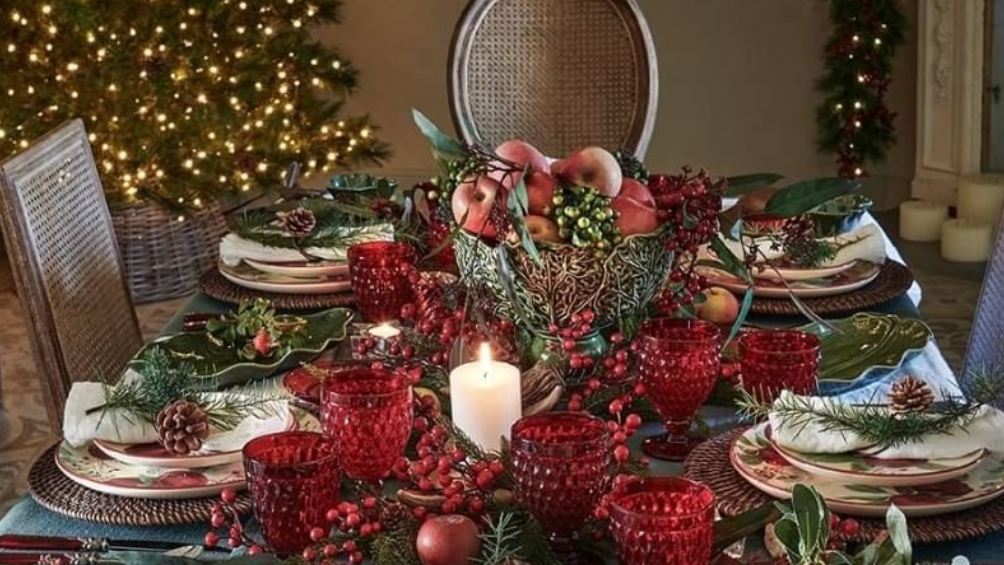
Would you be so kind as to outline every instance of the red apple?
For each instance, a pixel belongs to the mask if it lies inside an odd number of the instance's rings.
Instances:
[[[478,554],[480,547],[479,531],[475,522],[468,517],[456,514],[450,514],[427,519],[418,531],[416,542],[416,549],[422,565],[469,565]]]
[[[553,197],[558,188],[557,180],[552,176],[546,173],[535,171],[530,174],[526,184],[528,199],[528,214],[546,215],[553,206]]]
[[[458,185],[453,194],[451,204],[454,217],[458,224],[463,221],[462,228],[469,232],[492,238],[497,235],[495,228],[490,221],[491,212],[497,197],[503,190],[499,183],[486,175],[482,175],[476,178],[470,178]]]
[[[532,214],[525,216],[524,221],[533,241],[543,241],[555,243],[562,243],[563,241],[559,234],[559,229],[556,223],[547,217]]]
[[[653,205],[645,204],[625,194],[621,194],[611,202],[611,208],[617,213],[615,224],[623,237],[631,235],[651,233],[657,229],[660,224],[657,211]]]
[[[546,157],[532,145],[523,140],[513,139],[504,142],[495,148],[495,154],[502,158],[516,165],[521,169],[528,167],[531,172],[539,172],[546,173],[550,170]],[[504,171],[493,171],[489,173],[492,178],[498,181],[507,189],[511,189],[518,182],[519,174],[508,174]],[[501,162],[495,164],[501,167]]]
[[[618,197],[626,197],[631,198],[644,205],[649,207],[656,208],[656,203],[654,197],[650,191],[645,185],[633,178],[624,178],[621,187]]]
[[[592,187],[605,196],[613,198],[619,194],[623,178],[620,165],[615,157],[609,152],[602,148],[593,146],[580,149],[574,152],[556,166],[557,176],[567,182],[575,185]]]
[[[720,287],[711,287],[701,291],[706,299],[701,303],[696,305],[696,314],[701,318],[710,322],[723,325],[732,324],[738,316],[739,310],[739,303],[735,295],[727,289]]]

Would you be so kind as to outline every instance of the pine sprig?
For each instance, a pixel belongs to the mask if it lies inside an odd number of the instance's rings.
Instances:
[[[496,517],[488,517],[485,530],[480,536],[482,543],[481,552],[475,563],[481,565],[501,565],[510,559],[526,559],[520,543],[521,535],[513,513],[507,512],[502,512]]]
[[[984,406],[994,404],[1001,399],[1004,392],[1004,375],[999,371],[981,370],[970,374],[965,383],[966,397],[948,394],[941,395],[946,399],[937,403],[928,412],[895,414],[882,403],[852,405],[836,401],[812,402],[810,398],[793,395],[783,396],[772,404],[763,403],[755,399],[748,391],[740,390],[740,397],[737,401],[741,414],[748,418],[763,419],[772,414],[785,426],[797,429],[799,433],[810,425],[818,425],[823,431],[855,434],[864,440],[880,447],[893,447],[920,441],[929,435],[948,434],[960,429],[964,430],[980,413]]]
[[[302,238],[293,238],[278,225],[277,209],[265,208],[249,210],[231,219],[229,228],[231,232],[245,239],[271,247],[290,249],[309,248],[338,248],[347,247],[364,239],[379,224],[373,212],[365,208],[315,199],[301,203],[303,207],[312,211],[316,220],[316,225],[310,234]]]

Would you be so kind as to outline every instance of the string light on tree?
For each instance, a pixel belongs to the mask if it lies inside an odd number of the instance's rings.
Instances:
[[[819,82],[819,87],[826,97],[817,110],[819,150],[835,153],[838,173],[846,177],[867,176],[867,164],[883,160],[895,139],[894,114],[884,102],[890,82],[895,49],[903,42],[906,22],[898,0],[828,0],[833,31],[825,46],[824,73]]]
[[[333,50],[317,44],[308,30],[338,20],[341,0],[250,0],[188,1],[147,3],[139,12],[128,2],[94,4],[69,1],[8,0],[0,13],[0,73],[8,78],[5,103],[0,106],[0,157],[12,153],[68,118],[84,116],[110,203],[157,202],[175,207],[194,208],[228,191],[243,192],[258,187],[275,187],[276,170],[293,161],[332,164],[329,154],[338,154],[337,166],[347,168],[385,158],[388,147],[373,135],[374,126],[363,117],[339,118],[336,114],[356,85],[357,71]]]

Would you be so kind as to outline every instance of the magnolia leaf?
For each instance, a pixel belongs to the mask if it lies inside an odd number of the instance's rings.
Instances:
[[[765,214],[783,217],[789,217],[801,215],[832,199],[852,192],[860,187],[860,183],[854,180],[842,178],[818,178],[792,184],[777,191],[768,201],[764,209]]]
[[[724,266],[727,272],[736,276],[749,283],[752,283],[752,278],[745,265],[719,237],[713,237],[710,242],[710,246]]]
[[[744,293],[738,314],[731,328],[728,336],[722,347],[723,351],[735,337],[742,327],[747,317],[754,298],[754,290],[752,286],[749,286]]]
[[[904,557],[904,563],[912,563],[912,548],[908,530],[906,518],[902,511],[893,503],[888,509],[886,515],[886,523],[889,534],[889,538],[898,553]]]
[[[538,250],[525,223],[525,217],[528,204],[528,198],[527,191],[524,180],[521,178],[515,187],[509,191],[507,202],[507,208],[510,221],[523,247],[535,262],[540,263],[540,258]]]
[[[421,132],[429,141],[437,154],[445,158],[463,159],[467,157],[467,153],[463,145],[443,132],[419,110],[413,108],[413,117],[416,124]]]
[[[737,197],[748,192],[762,188],[771,186],[785,177],[775,173],[756,173],[752,174],[740,175],[727,178],[727,188],[725,192],[725,197]]]

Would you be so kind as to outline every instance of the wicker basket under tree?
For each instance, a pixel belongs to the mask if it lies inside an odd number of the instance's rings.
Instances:
[[[200,275],[215,264],[218,255],[219,241],[226,228],[222,209],[216,204],[199,210],[187,211],[182,216],[159,205],[148,204],[134,206],[116,207],[111,210],[114,227],[134,303],[148,303],[182,296],[196,290]]]

